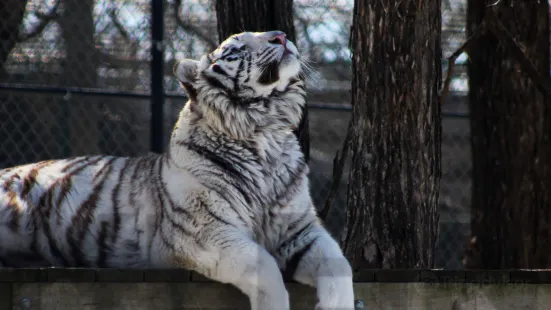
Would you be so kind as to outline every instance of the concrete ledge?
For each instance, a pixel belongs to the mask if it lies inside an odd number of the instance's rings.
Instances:
[[[193,272],[181,269],[157,269],[139,270],[117,269],[81,269],[44,268],[40,269],[0,269],[0,310],[17,309],[138,309],[249,309],[248,300],[243,294],[232,286],[216,283]],[[362,301],[365,309],[448,309],[452,310],[467,309],[479,310],[516,309],[548,309],[551,304],[551,271],[529,270],[467,270],[463,271],[443,270],[362,270],[355,274],[355,297]],[[314,289],[288,280],[287,285],[291,298],[292,309],[314,309],[316,302],[316,293]]]

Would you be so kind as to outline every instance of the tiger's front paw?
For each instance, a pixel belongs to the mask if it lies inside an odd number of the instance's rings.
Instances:
[[[316,310],[355,310],[352,277],[327,277],[319,280],[318,293],[318,298],[319,302],[316,306]]]

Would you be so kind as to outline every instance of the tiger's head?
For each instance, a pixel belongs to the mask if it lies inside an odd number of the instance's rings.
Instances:
[[[224,41],[211,53],[203,56],[198,60],[185,59],[177,63],[174,69],[174,73],[188,94],[190,107],[208,122],[210,127],[220,130],[236,139],[246,139],[258,129],[278,125],[282,128],[294,129],[299,124],[305,95],[303,80],[301,76],[301,62],[299,52],[293,43],[287,39],[285,33],[277,30],[267,32],[246,32],[233,35]]]

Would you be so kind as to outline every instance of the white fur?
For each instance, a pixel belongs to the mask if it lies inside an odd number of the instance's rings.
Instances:
[[[301,70],[298,52],[290,40],[286,48],[268,43],[278,32],[244,33],[230,38],[208,57],[198,60],[184,60],[175,67],[175,74],[189,93],[191,98],[182,111],[172,134],[167,154],[136,158],[120,158],[107,156],[81,157],[27,165],[0,172],[0,264],[16,253],[34,254],[46,264],[59,266],[158,267],[179,267],[194,270],[217,281],[234,285],[249,297],[253,310],[289,309],[289,299],[280,270],[289,269],[292,256],[307,248],[293,276],[298,281],[317,288],[318,303],[316,309],[354,309],[354,298],[351,268],[336,242],[323,227],[316,214],[309,191],[308,170],[297,140],[291,131],[299,125],[305,94],[302,81],[296,77]],[[256,66],[265,48],[271,48],[270,61],[278,61],[278,79],[264,84],[257,82],[262,75],[262,66]],[[243,47],[247,49],[241,57],[251,57],[250,72],[239,68],[238,59],[219,59],[230,47]],[[213,65],[219,65],[229,76],[217,73]],[[224,89],[214,87],[209,78],[214,78]]]

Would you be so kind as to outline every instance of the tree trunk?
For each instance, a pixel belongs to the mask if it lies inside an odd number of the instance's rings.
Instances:
[[[350,147],[352,158],[348,192],[347,218],[342,241],[345,254],[354,268],[433,268],[438,229],[438,197],[441,161],[441,113],[438,91],[441,85],[441,12],[439,0],[407,0],[399,2],[391,0],[372,1],[355,0],[352,35],[353,67],[352,95],[353,111]]]
[[[293,43],[297,44],[293,19],[292,0],[266,0],[262,1],[254,0],[216,0],[216,6],[219,41],[223,41],[232,34],[239,33],[245,31],[266,31],[279,30],[285,32],[287,36]],[[303,110],[303,117],[299,126],[295,131],[305,157],[308,161],[309,155],[308,111],[306,107]]]
[[[27,0],[4,0],[0,2],[0,81],[6,79],[8,74],[7,73],[4,66],[12,49],[13,49],[18,41],[20,32],[19,30],[22,23],[25,11]]]
[[[96,51],[95,42],[95,29],[93,17],[94,0],[63,0],[64,10],[59,22],[64,40],[66,55],[65,64],[65,78],[64,85],[68,86],[87,87],[94,87],[97,82],[97,69],[99,65],[99,57]]]
[[[17,0],[4,0],[0,2],[0,82],[4,82],[9,81],[9,75],[5,67],[5,65],[11,52],[18,42],[20,32],[19,30],[23,20],[27,1]],[[21,112],[21,101],[17,94],[6,92],[0,92],[0,124],[3,124],[0,131],[0,139],[2,142],[2,150],[0,153],[0,169],[8,166],[14,163],[13,158],[18,158],[23,157],[19,154],[10,156],[13,151],[13,146],[10,150],[7,146],[12,146],[18,142],[6,133],[21,132],[21,128],[26,128],[27,123]],[[15,123],[15,119],[21,120]]]
[[[64,62],[64,78],[62,85],[72,87],[95,87],[97,83],[99,58],[95,45],[95,29],[93,17],[94,0],[62,0],[64,10],[59,20],[62,36],[64,40],[66,56]],[[70,137],[65,146],[65,156],[74,155],[94,154],[103,153],[100,147],[101,133],[101,127],[104,121],[101,113],[103,105],[98,101],[76,96],[61,103],[64,110],[64,119],[68,122],[67,127],[62,130]]]
[[[551,234],[550,218],[551,186],[549,175],[551,159],[549,99],[538,90],[506,42],[500,42],[492,32],[486,31],[469,52],[470,61],[468,66],[472,143],[473,176],[471,213],[472,247],[464,265],[469,268],[550,268]],[[470,0],[468,6],[467,21],[469,34],[473,33],[490,9],[523,48],[525,54],[541,75],[545,84],[549,86],[549,21],[547,1],[504,1],[488,8],[486,1]]]

